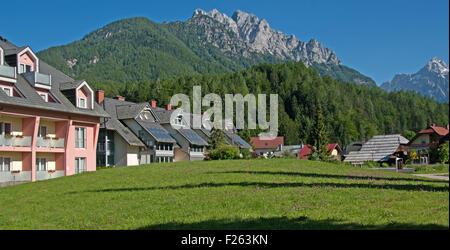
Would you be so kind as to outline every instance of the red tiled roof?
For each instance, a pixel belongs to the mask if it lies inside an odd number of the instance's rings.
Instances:
[[[283,147],[284,145],[284,138],[283,136],[279,136],[272,140],[263,140],[259,138],[261,137],[252,137],[251,139],[251,143],[254,147],[256,149],[275,149],[281,144]]]
[[[420,134],[436,133],[441,136],[445,136],[448,132],[449,134],[449,130],[443,127],[435,126],[431,126],[430,128],[424,129],[418,132]]]
[[[302,159],[306,160],[308,156],[312,153],[312,150],[310,145],[305,145],[301,150],[298,156],[298,159]]]
[[[310,154],[311,156],[312,151],[312,147],[309,145],[305,145],[301,150],[298,156],[298,159],[307,159]],[[327,144],[327,152],[329,152],[336,148],[338,145],[337,143]]]

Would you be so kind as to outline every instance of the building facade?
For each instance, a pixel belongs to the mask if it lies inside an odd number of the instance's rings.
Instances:
[[[33,181],[71,175],[83,172],[96,170],[96,149],[99,130],[100,118],[109,116],[99,105],[94,102],[94,93],[86,81],[77,81],[60,72],[39,59],[28,46],[18,47],[2,38],[0,42],[0,174],[0,182]]]

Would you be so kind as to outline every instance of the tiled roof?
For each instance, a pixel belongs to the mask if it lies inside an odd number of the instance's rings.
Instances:
[[[405,138],[397,133],[393,135],[379,135],[375,136],[367,142],[362,146],[360,151],[354,151],[349,153],[346,157],[344,161],[349,162],[356,163],[368,161],[387,161],[392,154],[396,152],[400,145],[406,145],[409,141]]]
[[[284,145],[284,138],[283,136],[279,136],[274,139],[270,140],[266,140],[262,139],[259,137],[252,137],[251,139],[251,143],[254,147],[256,149],[276,149],[280,144],[283,145]]]
[[[39,94],[35,90],[33,86],[21,75],[17,75],[17,80],[14,84],[15,88],[20,92],[23,97],[8,96],[2,91],[0,91],[0,104],[19,106],[29,108],[35,108],[58,112],[64,112],[83,115],[101,117],[108,117],[109,115],[96,103],[94,103],[94,110],[88,109],[78,108],[62,93],[60,88],[62,83],[76,82],[75,80],[57,70],[43,61],[39,59],[39,72],[43,74],[51,75],[51,88],[49,91],[52,96],[58,101],[57,103],[49,102],[45,102]],[[0,46],[6,51],[19,51],[23,49],[17,47],[11,43],[0,40]]]
[[[298,156],[299,159],[307,159],[309,155],[313,154],[312,153],[312,149],[311,145],[305,145],[300,151],[299,155]],[[327,151],[329,154],[332,150],[336,149],[339,151],[341,150],[338,144],[337,143],[327,144]]]
[[[106,119],[105,118],[106,122],[102,123],[103,128],[116,131],[129,145],[134,146],[140,146],[145,147],[145,144],[127,127],[120,122],[117,118],[116,109],[116,105],[123,105],[124,101],[114,100],[116,99],[105,98],[102,104],[105,110],[105,111],[109,113],[111,117]]]

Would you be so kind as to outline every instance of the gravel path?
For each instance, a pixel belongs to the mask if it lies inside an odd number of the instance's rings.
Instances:
[[[413,174],[416,176],[428,178],[434,179],[445,180],[449,181],[449,178],[448,173],[444,173],[442,174]]]

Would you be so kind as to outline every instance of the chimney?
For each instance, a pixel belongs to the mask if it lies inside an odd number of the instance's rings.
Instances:
[[[156,101],[154,100],[152,100],[149,102],[152,108],[156,108]]]
[[[167,104],[166,109],[169,111],[172,109],[171,104]]]
[[[116,96],[114,99],[121,101],[125,101],[125,97],[120,96]]]
[[[96,93],[96,99],[95,101],[99,104],[103,102],[104,98],[104,91],[102,90],[97,90]]]

